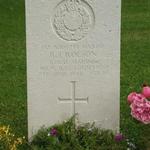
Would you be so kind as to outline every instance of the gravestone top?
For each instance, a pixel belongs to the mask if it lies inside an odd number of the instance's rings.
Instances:
[[[95,122],[96,126],[108,129],[118,130],[120,114],[119,110],[120,88],[120,30],[121,0],[51,0],[26,0],[26,19],[27,53],[27,60],[28,104],[28,134],[30,138],[36,133],[38,129],[44,125],[47,127],[65,120],[77,113],[79,116],[80,123]]]

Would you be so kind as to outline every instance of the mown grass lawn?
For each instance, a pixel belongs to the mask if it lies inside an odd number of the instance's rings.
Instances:
[[[134,121],[133,120],[130,115],[130,110],[125,100],[126,100],[127,95],[132,91],[140,91],[142,85],[144,81],[150,84],[150,1],[146,0],[123,0],[122,7],[122,37],[121,64],[121,128],[122,132],[128,136],[129,137],[135,138],[135,141],[140,144],[138,145],[142,148],[142,147],[146,146],[150,148],[150,125],[142,125],[141,123]]]
[[[26,77],[26,57],[25,34],[25,17],[24,0],[0,0],[0,124],[10,125],[18,136],[27,136],[27,114]],[[140,91],[141,86],[144,81],[150,84],[150,0],[122,0],[122,33],[121,66],[121,130],[123,134],[130,138],[134,138],[141,150],[145,147],[150,147],[150,125],[144,125],[132,119],[130,115],[130,110],[127,104],[126,99],[127,95],[132,91]]]
[[[21,135],[27,135],[27,123],[26,94],[26,67],[25,34],[25,28],[24,5],[24,0],[0,0],[0,124],[4,124],[9,125],[15,130],[16,134]]]

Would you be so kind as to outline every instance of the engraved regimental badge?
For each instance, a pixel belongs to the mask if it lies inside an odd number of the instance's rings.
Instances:
[[[82,0],[64,0],[61,2],[55,7],[53,19],[52,21],[54,30],[59,37],[67,41],[78,41],[84,38],[89,32],[92,28],[93,28],[95,20],[94,13],[92,8],[86,1]]]

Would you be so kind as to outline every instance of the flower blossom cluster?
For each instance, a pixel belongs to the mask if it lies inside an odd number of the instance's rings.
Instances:
[[[134,118],[141,122],[145,124],[150,124],[150,101],[148,100],[150,97],[150,87],[148,86],[144,86],[142,92],[143,93],[139,93],[133,92],[128,95],[128,102],[130,106],[131,110],[131,114],[133,117]]]
[[[56,137],[58,133],[58,132],[56,128],[52,128],[48,134],[48,136]]]

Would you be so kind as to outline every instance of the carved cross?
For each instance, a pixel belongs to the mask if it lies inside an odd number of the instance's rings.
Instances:
[[[76,81],[71,81],[71,98],[62,98],[58,97],[58,98],[60,102],[65,102],[63,103],[69,102],[70,103],[71,101],[72,107],[72,116],[76,114],[76,103],[86,103],[87,105],[88,101],[88,97],[86,98],[77,98],[76,95]]]

